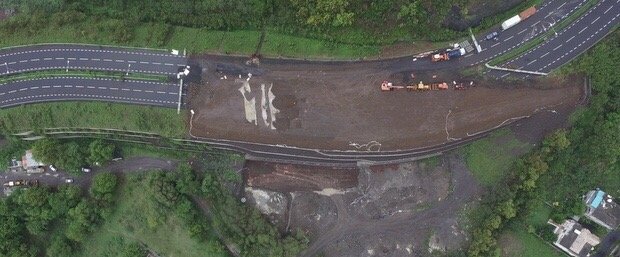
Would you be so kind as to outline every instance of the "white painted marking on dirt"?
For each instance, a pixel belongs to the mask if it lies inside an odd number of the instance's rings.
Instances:
[[[245,117],[248,122],[257,125],[257,116],[255,102],[255,98],[252,97],[249,101],[248,98],[247,100],[246,93],[251,93],[251,89],[248,81],[245,81],[241,80],[242,82],[242,86],[238,89],[241,94],[242,94],[243,98],[244,107],[245,113]]]
[[[269,126],[268,116],[267,111],[268,108],[267,103],[267,99],[265,89],[265,84],[261,84],[261,90],[262,94],[261,101],[261,113],[263,120],[263,122],[265,126]]]
[[[274,100],[276,96],[273,94],[272,89],[273,85],[272,83],[269,87],[268,91],[269,107],[271,119],[270,122],[270,127],[273,131],[274,130],[276,129],[274,125],[274,124],[276,120],[276,114],[280,112],[280,111],[273,106],[273,100]]]

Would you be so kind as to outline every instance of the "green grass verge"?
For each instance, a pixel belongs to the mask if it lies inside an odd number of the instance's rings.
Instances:
[[[501,256],[508,257],[521,257],[525,256],[548,257],[561,257],[565,256],[544,241],[531,233],[528,233],[524,227],[517,224],[515,224],[505,231],[500,237],[499,242],[502,253]]]
[[[538,201],[527,215],[525,218],[525,222],[527,225],[531,225],[535,227],[546,226],[549,219],[552,211],[551,207],[547,206],[544,202],[540,201]]]
[[[35,33],[31,33],[27,31],[18,31],[8,34],[0,29],[0,47],[4,47],[40,43],[87,43],[159,48],[186,50],[190,53],[202,53],[206,52],[247,55],[254,53],[257,47],[260,36],[260,31],[216,31],[199,28],[177,27],[171,27],[170,33],[165,40],[155,38],[151,35],[156,34],[156,27],[150,24],[138,24],[133,27],[133,36],[127,42],[118,42],[105,31],[97,33],[83,28],[96,28],[97,24],[101,24],[101,20],[88,19],[81,22],[59,26],[54,24],[46,24]],[[261,53],[265,55],[293,57],[311,57],[356,58],[379,54],[380,46],[362,46],[353,44],[335,43],[328,43],[327,41],[286,35],[275,32],[268,32]]]
[[[161,148],[156,147],[151,145],[144,144],[140,144],[128,143],[117,142],[116,144],[118,147],[121,156],[125,158],[136,157],[153,157],[158,158],[181,159],[185,159],[189,158],[192,154],[191,152]]]
[[[480,183],[486,186],[490,186],[500,181],[507,172],[514,161],[518,158],[520,154],[524,153],[533,147],[526,143],[519,142],[509,129],[502,129],[485,138],[477,141],[467,146],[465,149],[466,162],[469,169]]]
[[[89,71],[81,70],[69,70],[68,72],[65,70],[48,70],[42,71],[27,72],[0,77],[0,84],[14,82],[12,81],[31,79],[57,77],[72,77],[95,78],[108,78],[120,80],[125,79],[143,80],[165,82],[169,80],[167,76],[135,73],[127,76],[122,72]]]
[[[37,131],[42,128],[73,127],[110,128],[115,129],[157,133],[163,136],[179,138],[184,136],[186,132],[184,115],[177,114],[176,110],[169,108],[98,102],[56,102],[26,105],[0,110],[1,128],[5,134],[22,132],[30,130]]]
[[[117,201],[114,211],[104,224],[93,233],[91,238],[85,241],[81,253],[75,256],[121,256],[122,246],[127,243],[138,242],[162,256],[185,256],[189,257],[210,256],[216,257],[221,256],[228,256],[213,234],[205,241],[200,241],[190,238],[190,234],[184,227],[182,223],[171,210],[162,209],[152,204],[146,180],[139,174],[127,175],[126,181],[120,187],[117,194]]]
[[[557,24],[553,26],[553,30],[548,31],[540,35],[517,48],[507,53],[496,58],[489,62],[489,64],[494,66],[508,61],[528,51],[545,42],[547,38],[549,38],[554,35],[556,31],[560,31],[571,24],[582,15],[596,4],[597,4],[599,0],[590,0],[572,14]]]

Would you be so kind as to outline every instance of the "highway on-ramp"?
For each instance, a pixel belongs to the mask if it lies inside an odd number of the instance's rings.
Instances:
[[[18,80],[8,83],[0,84],[0,108],[4,108],[31,103],[54,101],[82,100],[95,101],[102,101],[160,106],[164,107],[177,108],[179,96],[179,88],[178,84],[172,83],[132,80],[121,80],[106,78],[61,77],[53,77],[51,78],[45,78]]]

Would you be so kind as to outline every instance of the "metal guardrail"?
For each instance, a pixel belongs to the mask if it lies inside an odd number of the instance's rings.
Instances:
[[[522,70],[516,69],[512,69],[495,66],[492,66],[487,63],[485,63],[485,66],[490,69],[497,70],[505,71],[510,72],[522,73],[534,75],[546,76],[549,74],[547,73],[532,71]]]

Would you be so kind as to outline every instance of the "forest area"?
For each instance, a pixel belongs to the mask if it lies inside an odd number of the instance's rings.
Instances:
[[[309,243],[302,232],[284,235],[262,217],[259,211],[241,203],[230,191],[231,185],[240,182],[241,178],[231,167],[232,163],[240,160],[238,156],[225,153],[214,155],[193,156],[195,167],[190,166],[188,160],[181,160],[176,170],[154,170],[122,174],[107,172],[97,172],[88,188],[67,184],[56,187],[42,185],[16,190],[8,197],[0,198],[0,256],[30,256],[67,257],[74,256],[114,256],[133,257],[144,256],[150,251],[166,256],[230,256],[229,251],[234,250],[242,256],[295,256]],[[47,156],[51,153],[39,153]]]
[[[616,197],[620,196],[620,119],[620,74],[616,71],[620,70],[620,32],[615,32],[563,70],[580,73],[592,79],[592,94],[589,105],[577,110],[571,117],[571,128],[557,131],[546,138],[540,147],[529,153],[513,164],[508,175],[494,187],[477,210],[472,242],[469,248],[468,256],[478,256],[497,255],[500,251],[497,242],[498,235],[512,225],[525,225],[528,232],[548,241],[556,239],[550,226],[544,223],[548,218],[560,223],[566,218],[583,215],[585,208],[582,196],[590,190],[599,188]],[[533,216],[538,216],[543,222],[536,225],[529,220]]]
[[[429,42],[442,42],[466,36],[466,28],[483,29],[495,24],[505,16],[541,0],[513,1],[488,1],[484,6],[473,0],[450,0],[442,1],[420,0],[373,1],[363,0],[210,0],[206,1],[154,0],[92,0],[8,0],[0,2],[0,8],[16,10],[17,15],[0,23],[0,32],[5,35],[12,35],[17,38],[48,37],[38,41],[56,41],[57,34],[72,33],[64,37],[78,41],[161,47],[182,41],[191,53],[213,48],[187,46],[198,29],[205,41],[199,43],[208,45],[216,41],[251,40],[247,48],[256,48],[259,33],[272,33],[271,43],[282,49],[294,44],[308,44],[307,39],[315,40],[320,47],[330,49],[341,47],[355,49],[344,49],[342,55],[364,56],[376,53],[378,47],[398,43]],[[19,44],[23,41],[5,39],[4,44]],[[227,36],[218,32],[240,32],[225,40]],[[240,52],[246,45],[223,51]],[[278,54],[296,51],[281,50]],[[56,29],[61,33],[50,33]]]

